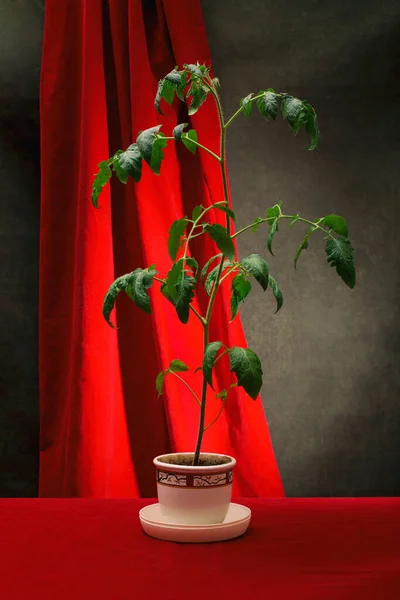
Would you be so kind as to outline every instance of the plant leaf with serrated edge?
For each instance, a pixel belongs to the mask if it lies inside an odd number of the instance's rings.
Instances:
[[[129,146],[126,151],[118,154],[117,161],[122,169],[128,173],[133,179],[137,183],[140,181],[142,172],[142,156],[138,147],[139,146],[135,143]]]
[[[300,99],[294,97],[286,94],[282,101],[281,106],[282,114],[283,118],[287,121],[296,135],[298,132],[301,124],[304,117],[305,111],[303,103]]]
[[[235,347],[230,349],[229,353],[230,363],[230,369],[237,377],[239,386],[243,387],[248,395],[254,400],[256,399],[262,386],[262,369],[260,360],[256,354],[248,348]]]
[[[183,276],[182,272],[184,267],[183,259],[179,259],[179,261],[175,262],[172,266],[170,270],[167,275],[166,286],[165,291],[162,286],[161,290],[164,295],[175,305],[177,297],[176,285],[178,278]]]
[[[165,378],[168,372],[168,370],[163,370],[165,371],[162,371],[157,375],[155,383],[157,392],[158,392],[158,396],[160,396],[162,395],[162,391]]]
[[[152,153],[155,140],[155,136],[159,131],[162,125],[158,125],[140,132],[136,140],[136,143],[143,159],[151,166]]]
[[[178,124],[173,130],[173,136],[177,141],[181,140],[183,132],[183,131],[188,124],[186,123],[180,123],[182,124]]]
[[[327,227],[327,228],[332,230],[339,235],[346,237],[348,236],[348,228],[346,220],[342,217],[334,214],[330,214],[322,218],[318,223],[318,225]]]
[[[240,105],[243,109],[243,112],[246,117],[250,117],[252,112],[252,104],[251,99],[254,95],[255,94],[251,93],[240,101]]]
[[[192,302],[194,295],[194,291],[196,283],[196,279],[193,277],[186,274],[182,277],[179,277],[177,282],[175,286],[176,287],[177,295],[175,305],[178,316],[181,322],[185,324],[188,322],[190,310],[190,303]]]
[[[200,204],[199,206],[195,206],[193,209],[192,216],[192,220],[195,221],[197,220],[203,211],[204,210],[202,206]]]
[[[200,65],[190,64],[184,64],[183,67],[192,74],[193,74],[202,79],[204,74],[200,67]]]
[[[237,316],[240,304],[242,303],[251,291],[251,283],[245,277],[243,273],[239,273],[232,279],[231,292],[232,292],[231,299],[231,323],[233,320]]]
[[[162,79],[158,83],[157,93],[155,98],[154,105],[158,113],[163,114],[160,107],[160,103],[162,98],[169,104],[172,103],[174,96],[174,92],[176,92],[178,96],[182,95],[186,82],[186,75],[184,71],[178,71],[176,67]]]
[[[212,269],[209,273],[205,281],[204,287],[205,286],[206,293],[210,296],[213,285],[216,280],[219,268],[219,265],[218,265]],[[232,265],[229,261],[225,261],[223,266],[223,270],[228,266]]]
[[[227,206],[219,204],[215,204],[214,207],[214,208],[223,212],[229,215],[230,218],[234,221],[235,221],[236,217],[234,212]]]
[[[313,107],[309,104],[303,103],[306,112],[305,119],[305,130],[310,134],[311,142],[308,150],[312,151],[317,147],[319,143],[320,137],[319,127],[316,113]]]
[[[92,193],[91,197],[92,203],[95,208],[98,208],[98,198],[103,188],[108,182],[112,175],[112,172],[109,165],[110,161],[102,161],[98,164],[99,170],[96,175],[92,185]]]
[[[185,146],[191,153],[195,154],[197,149],[197,145],[193,142],[197,142],[197,138],[198,139],[196,130],[192,129],[187,132],[187,133],[182,135],[181,140]]]
[[[275,312],[275,314],[280,310],[283,305],[283,296],[281,291],[275,279],[270,275],[269,276],[269,285],[272,290],[272,291],[277,303],[277,308]]]
[[[124,151],[120,150],[115,153],[113,157],[112,162],[113,171],[116,173],[117,177],[121,183],[126,184],[128,180],[129,176],[129,174],[120,164],[118,160],[118,158],[123,152]]]
[[[219,224],[212,224],[214,225],[207,224],[205,228],[210,237],[215,242],[219,249],[224,255],[227,259],[233,262],[235,261],[235,250],[233,241],[231,237],[228,233],[225,227]]]
[[[128,286],[124,289],[127,294],[136,305],[147,313],[151,313],[150,299],[147,293],[147,289],[150,288],[153,282],[153,278],[157,273],[157,271],[145,269],[143,270],[139,268],[132,272],[129,276]]]
[[[279,217],[276,217],[273,222],[269,224],[269,229],[267,241],[267,246],[269,251],[273,256],[272,247],[272,243],[274,236],[278,230]]]
[[[353,253],[354,251],[348,238],[341,235],[334,239],[330,238],[326,241],[326,251],[328,263],[330,263],[332,267],[336,267],[336,271],[348,287],[353,288],[355,284],[356,274],[353,259]]]
[[[308,249],[308,239],[309,235],[313,232],[314,228],[310,227],[307,232],[296,252],[295,258],[294,261],[294,267],[296,270],[298,260],[302,251]]]
[[[271,118],[274,120],[276,120],[278,109],[278,96],[271,90],[263,92],[259,92],[259,94],[262,93],[262,95],[257,101],[257,106],[260,113],[267,121]]]
[[[204,377],[207,383],[213,388],[212,381],[212,370],[214,366],[216,356],[218,352],[223,344],[219,341],[215,341],[208,344],[205,350],[203,360],[203,367],[202,365]]]
[[[160,131],[154,142],[152,152],[150,167],[154,174],[159,175],[160,171],[161,163],[164,157],[163,149],[167,147],[168,142],[165,138],[166,136]]]
[[[110,320],[110,315],[114,307],[117,296],[121,291],[125,291],[128,296],[134,301],[136,305],[147,313],[151,313],[150,299],[147,293],[147,289],[153,284],[153,278],[158,271],[153,270],[138,268],[132,272],[124,275],[116,279],[111,285],[104,299],[103,306],[103,315],[107,322],[111,327],[116,328]]]
[[[207,98],[210,90],[199,81],[193,81],[190,86],[188,91],[186,95],[189,99],[191,97],[192,99],[188,109],[189,116],[194,115]]]
[[[257,217],[254,222],[253,224],[252,231],[255,232],[258,230],[260,224],[264,222],[262,218],[261,217]]]
[[[264,291],[267,289],[269,280],[269,266],[265,260],[258,254],[252,254],[240,261],[244,269],[252,275],[262,287]]]
[[[175,360],[172,360],[168,368],[170,371],[175,373],[180,372],[184,372],[189,370],[189,367],[183,362],[178,359],[173,359]]]
[[[293,218],[290,223],[290,226],[294,225],[299,219],[300,217],[299,213],[296,213],[293,217]]]
[[[178,219],[173,222],[169,230],[168,247],[168,252],[171,259],[175,261],[179,249],[181,238],[185,232],[186,226],[188,221],[186,217]]]
[[[213,261],[223,256],[222,253],[220,253],[210,258],[204,266],[203,266],[200,277],[202,281],[203,281],[207,274],[208,269]]]
[[[186,257],[185,261],[187,266],[194,270],[194,275],[197,280],[198,269],[199,271],[199,265],[196,259],[192,257]]]

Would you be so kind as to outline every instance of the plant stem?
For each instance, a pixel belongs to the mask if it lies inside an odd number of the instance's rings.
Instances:
[[[333,239],[336,239],[334,235],[332,235],[329,231],[318,225],[319,224],[313,221],[299,217],[297,220],[308,224],[312,226],[316,229],[319,229],[329,236]],[[233,234],[231,237],[234,238],[248,230],[254,227],[255,223],[252,223]],[[278,218],[289,219],[294,219],[297,215],[285,215],[281,214]],[[275,217],[268,217],[270,218],[260,219],[258,222],[259,224],[274,220]]]
[[[221,158],[216,154],[208,148],[204,146],[198,142],[190,138],[188,138],[190,142],[194,144],[198,147],[205,151],[212,156],[221,163]],[[178,141],[173,137],[162,137],[163,140],[170,141]]]
[[[225,406],[226,398],[224,398],[222,402],[221,406],[218,412],[216,417],[204,428],[204,431],[207,431],[218,419],[222,413],[224,406]]]
[[[185,380],[181,377],[175,372],[173,371],[168,371],[172,374],[184,384],[188,389],[196,400],[199,405],[201,405],[201,403],[198,397],[194,391]]]
[[[212,85],[208,86],[215,99],[217,107],[221,130],[220,147],[220,152],[221,156],[220,160],[221,172],[224,194],[224,201],[227,205],[229,201],[227,178],[225,152],[226,134],[221,103],[217,93]],[[205,417],[207,393],[207,382],[203,374],[203,382],[198,435],[193,463],[195,466],[199,464],[199,460],[201,449],[202,441],[205,429]],[[210,298],[206,314],[204,328],[204,342],[203,355],[209,342],[209,327],[213,308],[217,291],[219,286],[224,263],[224,256],[222,256],[217,275]],[[230,229],[230,219],[228,214],[226,214],[226,227],[229,234]]]

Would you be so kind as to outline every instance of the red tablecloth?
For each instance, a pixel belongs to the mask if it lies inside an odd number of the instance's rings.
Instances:
[[[158,541],[145,536],[139,525],[137,511],[147,502],[134,500],[0,500],[0,600],[177,600],[219,599],[324,600],[338,599],[365,600],[400,600],[400,499],[248,500],[242,502],[253,510],[251,527],[245,536],[235,541],[202,545],[184,545]]]

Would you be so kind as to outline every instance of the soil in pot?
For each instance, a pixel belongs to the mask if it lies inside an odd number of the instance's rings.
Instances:
[[[192,454],[176,454],[164,457],[159,459],[159,461],[168,464],[183,466],[193,466],[194,453]],[[210,454],[201,454],[199,458],[199,463],[197,466],[205,467],[206,466],[214,466],[226,464],[230,463],[232,461],[229,457],[221,455],[222,456],[217,456]]]

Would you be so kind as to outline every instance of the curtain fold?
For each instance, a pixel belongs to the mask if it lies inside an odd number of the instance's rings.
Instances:
[[[171,377],[166,379],[164,399],[157,399],[154,384],[156,374],[174,358],[181,358],[193,368],[202,364],[202,328],[194,317],[185,326],[178,321],[173,307],[157,292],[151,291],[153,314],[145,315],[127,298],[118,298],[116,315],[119,331],[111,331],[101,315],[103,297],[114,277],[154,263],[163,275],[170,269],[170,260],[166,251],[169,226],[173,220],[187,214],[198,204],[208,205],[223,198],[218,162],[205,153],[190,154],[184,147],[168,145],[159,178],[145,168],[140,184],[112,182],[100,197],[100,210],[95,210],[90,203],[91,185],[98,162],[130,144],[141,130],[160,123],[167,135],[178,122],[188,122],[186,107],[176,101],[163,118],[155,112],[153,102],[159,79],[177,64],[199,61],[211,63],[199,0],[168,0],[47,0],[41,79],[42,203],[41,223],[39,372],[41,395],[41,437],[40,496],[151,497],[156,494],[151,458],[163,452],[193,450],[197,432],[198,408],[187,390]],[[218,423],[205,433],[203,450],[231,453],[238,459],[235,493],[242,496],[283,496],[283,491],[260,399],[255,402],[235,388]],[[222,289],[217,299],[211,329],[211,340],[221,339],[229,346],[246,344],[239,318],[226,329],[229,318],[229,290]],[[201,140],[206,140],[208,146],[218,151],[219,133],[215,107],[210,99],[191,120]],[[201,265],[215,248],[211,241],[199,237],[192,249]],[[208,422],[217,414],[219,402],[210,392],[208,400]],[[222,388],[230,376],[227,364],[219,366],[216,377]],[[205,297],[199,293],[194,301],[197,308],[204,311]],[[187,379],[193,387],[200,387],[200,373]]]

